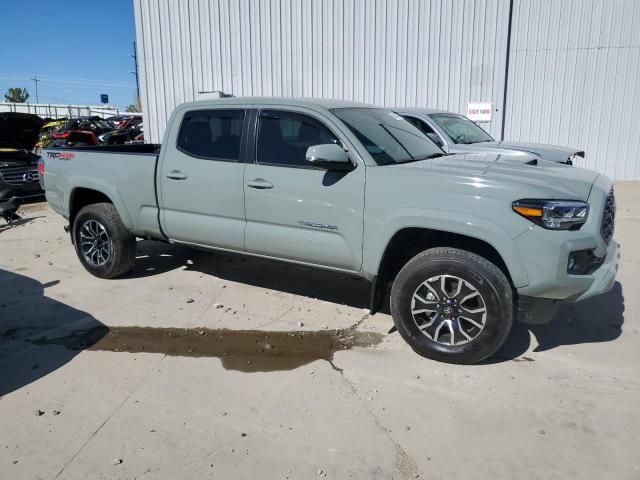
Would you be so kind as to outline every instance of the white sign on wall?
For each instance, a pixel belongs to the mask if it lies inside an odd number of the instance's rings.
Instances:
[[[469,102],[467,110],[467,117],[471,120],[475,122],[491,122],[492,114],[492,103],[475,103]]]

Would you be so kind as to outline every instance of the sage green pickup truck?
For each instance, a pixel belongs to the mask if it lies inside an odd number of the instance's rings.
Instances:
[[[199,248],[237,252],[359,275],[371,283],[371,311],[376,312],[387,300],[397,330],[418,354],[441,361],[471,364],[489,357],[504,343],[516,318],[529,322],[547,322],[561,301],[576,302],[611,289],[619,262],[618,245],[613,239],[615,204],[611,180],[595,172],[536,158],[495,154],[446,154],[418,129],[393,111],[364,104],[329,100],[298,100],[279,98],[230,98],[180,104],[169,120],[162,145],[133,145],[46,150],[39,168],[50,207],[68,219],[71,238],[81,264],[92,274],[105,279],[125,275],[134,266],[137,238],[155,239]]]

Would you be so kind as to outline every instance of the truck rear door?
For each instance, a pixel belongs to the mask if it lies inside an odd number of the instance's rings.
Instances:
[[[204,107],[186,110],[183,115],[176,113],[163,147],[157,175],[159,202],[161,206],[161,222],[166,235],[172,240],[182,242],[235,250],[244,250],[244,231],[245,223],[243,177],[244,165],[241,161],[243,144],[242,140],[248,115],[245,109],[229,107],[219,108]]]

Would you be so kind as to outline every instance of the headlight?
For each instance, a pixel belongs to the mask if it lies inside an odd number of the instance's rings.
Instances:
[[[524,199],[513,202],[512,207],[515,212],[526,218],[536,224],[548,229],[557,230],[576,230],[587,221],[589,206],[586,202],[577,201]]]

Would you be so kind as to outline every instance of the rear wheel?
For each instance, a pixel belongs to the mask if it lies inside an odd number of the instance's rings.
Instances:
[[[419,354],[432,359],[451,363],[470,364],[478,362],[492,355],[505,341],[511,329],[514,316],[513,296],[511,286],[503,272],[486,259],[464,250],[451,248],[434,248],[425,251],[412,258],[400,271],[393,284],[391,295],[391,310],[395,325],[403,339]]]
[[[95,276],[102,278],[115,278],[129,271],[135,263],[136,239],[122,222],[115,207],[109,203],[98,203],[86,206],[79,211],[75,218],[72,231],[76,252],[85,269]]]

